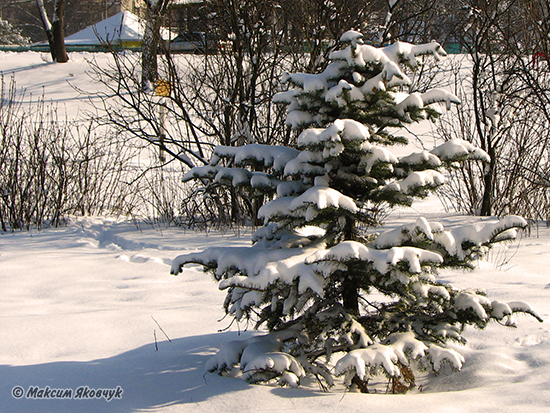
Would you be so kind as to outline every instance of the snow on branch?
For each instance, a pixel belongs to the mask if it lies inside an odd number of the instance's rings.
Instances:
[[[439,372],[444,363],[448,363],[454,371],[460,371],[465,361],[464,357],[458,352],[454,350],[449,348],[445,348],[434,344],[431,344],[426,352],[428,357],[429,362],[432,364],[432,368],[435,372]]]
[[[357,212],[357,206],[353,199],[340,193],[340,192],[334,189],[327,187],[314,186],[306,191],[301,195],[293,200],[290,205],[291,211],[311,206],[315,207],[317,211],[332,207],[337,209],[341,208],[353,213]]]
[[[302,210],[306,211],[305,217],[306,221],[310,221],[314,219],[320,211],[330,208],[342,209],[352,213],[357,213],[357,206],[352,198],[344,195],[332,188],[318,186],[314,186],[306,191],[301,195],[297,197],[289,197],[279,198],[269,202],[260,208],[258,215],[259,218],[263,218],[266,223],[277,216],[286,215],[288,216],[295,215]]]
[[[249,186],[253,188],[270,188],[275,190],[281,181],[278,179],[274,178],[268,174],[261,172],[251,172],[242,168],[231,168],[219,167],[218,171],[214,178],[214,182],[224,183],[234,187]]]
[[[191,170],[184,174],[182,181],[187,182],[193,179],[214,179],[220,168],[216,166],[205,165],[207,166],[200,166],[192,168]]]
[[[340,37],[340,41],[343,43],[349,44],[355,47],[359,44],[364,44],[363,39],[362,41],[363,35],[363,34],[357,31],[353,30],[348,30]]]
[[[359,39],[356,32],[351,31],[345,33],[342,37],[346,43],[350,43],[350,46],[342,50],[332,52],[328,57],[332,60],[340,60],[345,61],[348,65],[363,68],[368,64],[373,65],[384,65],[389,61],[398,64],[402,63],[415,69],[420,63],[417,57],[424,55],[432,55],[437,60],[448,55],[440,44],[434,41],[426,44],[416,45],[404,42],[397,42],[389,46],[378,48],[368,45],[363,44]]]
[[[388,251],[387,258],[387,262],[393,266],[395,266],[400,262],[407,262],[409,265],[409,271],[412,273],[422,273],[422,264],[428,263],[435,264],[443,264],[443,257],[437,253],[419,248],[409,247],[393,247]]]
[[[291,204],[296,197],[288,196],[287,197],[277,198],[267,203],[260,208],[258,212],[258,218],[263,219],[266,224],[275,217],[292,215],[291,209],[290,208]]]
[[[233,147],[218,145],[214,150],[211,160],[211,165],[217,165],[221,159],[227,159],[232,160],[235,166],[261,166],[265,168],[272,168],[276,171],[282,171],[287,163],[298,155],[299,151],[295,149],[287,147],[269,145],[255,144],[250,144],[243,146]]]
[[[281,180],[263,172],[252,172],[244,168],[236,168],[216,166],[208,166],[194,167],[183,176],[183,183],[195,179],[204,179],[235,187],[241,187],[264,188],[275,191],[281,182]]]
[[[235,187],[249,185],[252,177],[252,172],[245,169],[239,168],[232,168],[220,167],[214,179],[216,182],[229,184]]]
[[[399,41],[391,45],[382,48],[383,53],[391,60],[397,63],[403,63],[415,69],[420,63],[416,57],[426,55],[432,55],[438,62],[441,57],[447,56],[447,54],[440,44],[434,41],[425,44],[415,45],[408,43]]]
[[[464,311],[469,310],[473,311],[481,321],[486,322],[490,319],[505,320],[504,325],[511,327],[517,327],[517,322],[513,315],[515,313],[523,313],[530,314],[540,322],[544,321],[540,315],[527,303],[518,301],[508,302],[497,300],[492,301],[482,294],[473,290],[469,289],[462,291],[454,297],[453,301],[455,309]]]
[[[423,171],[418,171],[412,172],[404,179],[395,181],[382,188],[382,191],[407,195],[412,195],[420,193],[421,196],[425,194],[425,190],[430,189],[434,189],[444,184],[445,182],[445,177],[440,172],[433,170],[427,170]]]
[[[460,100],[457,96],[450,92],[443,89],[435,88],[421,94],[424,105],[429,105],[433,103],[445,102],[448,110],[451,108],[451,103],[457,104],[461,104]]]
[[[280,228],[278,223],[270,223],[258,229],[252,234],[252,242],[257,245],[263,244],[272,248],[287,248],[304,247],[321,238],[326,234],[326,230],[315,226],[306,226],[299,228],[295,228],[290,231]]]
[[[401,376],[400,365],[408,366],[412,360],[428,362],[432,364],[434,371],[439,371],[444,361],[448,362],[454,370],[460,370],[464,362],[464,357],[454,350],[441,347],[433,344],[427,345],[414,337],[412,332],[406,333],[395,333],[389,336],[385,344],[376,344],[360,349],[356,349],[349,352],[336,363],[335,373],[338,377],[346,374],[346,382],[356,375],[362,380],[368,379],[369,371],[381,370],[388,376],[397,378]]]
[[[329,59],[336,61],[340,61],[344,62],[349,66],[361,69],[365,68],[368,65],[374,66],[378,65],[383,67],[385,63],[391,60],[384,52],[383,50],[369,45],[361,44],[357,44],[356,47],[350,46],[342,50],[330,52]]]
[[[348,353],[336,363],[335,370],[335,375],[340,376],[351,370],[362,380],[368,377],[368,369],[375,369],[383,368],[387,375],[397,378],[400,374],[397,364],[398,358],[391,346],[385,346],[380,344],[376,344],[363,349],[356,349]]]
[[[420,152],[415,152],[403,157],[399,158],[398,162],[398,166],[404,169],[410,170],[425,169],[435,169],[439,168],[442,164],[441,160],[435,155],[427,151],[422,151]]]
[[[305,259],[313,253],[314,249],[296,249],[300,253],[284,258],[286,254],[278,254],[280,258],[269,261],[259,272],[240,275],[236,274],[221,281],[219,285],[220,289],[225,289],[231,287],[236,287],[253,290],[265,291],[271,286],[279,282],[289,285],[297,281],[298,293],[304,293],[308,288],[321,297],[324,296],[325,279],[318,274],[316,266],[309,266],[304,263]],[[245,307],[240,303],[240,309]],[[272,257],[277,258],[277,254]],[[283,250],[274,250],[277,251],[285,251]]]
[[[284,176],[306,176],[313,177],[326,174],[326,170],[323,166],[317,165],[324,160],[322,152],[316,152],[308,150],[302,150],[298,156],[287,163],[284,169]]]
[[[447,109],[450,109],[451,103],[460,104],[460,100],[452,93],[442,89],[433,89],[423,93],[414,92],[409,95],[395,106],[395,109],[399,118],[407,119],[407,112],[418,110],[421,110],[431,104],[445,102]]]
[[[517,235],[517,228],[526,228],[528,224],[522,217],[516,216],[508,216],[497,221],[480,223],[476,224],[457,227],[445,232],[436,234],[435,241],[443,245],[449,254],[454,255],[458,255],[461,259],[471,252],[474,248],[492,244],[492,243],[515,239]]]
[[[438,253],[414,247],[394,247],[388,250],[379,250],[370,248],[356,241],[345,241],[333,247],[325,250],[319,250],[314,254],[306,258],[306,263],[309,264],[322,261],[330,261],[343,262],[353,260],[365,261],[372,264],[374,269],[383,275],[387,273],[401,262],[406,262],[411,273],[422,273],[422,264],[438,264],[443,263],[443,258]]]
[[[540,322],[544,322],[544,319],[533,309],[531,305],[525,302],[519,301],[511,301],[513,302],[508,302],[507,304],[513,313],[523,313],[528,314],[534,317]]]
[[[257,356],[244,366],[243,371],[243,379],[252,383],[265,381],[270,378],[271,374],[280,375],[279,385],[288,385],[291,387],[298,387],[300,378],[305,376],[305,372],[303,368],[294,357],[286,353],[280,352],[267,352]]]
[[[366,126],[361,123],[351,119],[337,119],[327,128],[310,128],[301,133],[298,138],[297,143],[298,148],[303,148],[311,146],[316,146],[328,142],[352,142],[350,141],[367,142],[371,135],[370,131]]]
[[[381,249],[408,244],[423,244],[427,241],[431,241],[434,249],[446,253],[450,256],[463,259],[474,252],[478,252],[479,247],[486,246],[496,242],[515,239],[517,235],[517,229],[526,227],[527,223],[523,218],[516,216],[509,216],[499,220],[460,226],[446,231],[440,222],[429,222],[424,218],[419,218],[416,222],[404,225],[394,229],[386,231],[379,235],[372,245],[377,249]]]
[[[368,153],[361,157],[361,161],[359,166],[365,168],[365,172],[370,173],[374,166],[381,163],[393,165],[399,162],[398,158],[390,150],[386,149],[386,148],[368,144],[370,145],[362,145],[362,149]]]
[[[233,297],[233,306],[229,311],[233,314],[242,314],[241,311],[254,304],[259,305],[263,299],[263,295],[257,293],[265,292],[270,288],[280,282],[287,286],[296,282],[298,293],[303,293],[308,289],[320,296],[324,295],[325,280],[317,265],[305,265],[306,258],[314,253],[321,246],[317,245],[313,247],[276,249],[255,247],[251,248],[241,247],[212,247],[201,252],[181,255],[174,259],[171,272],[176,275],[181,272],[184,265],[194,263],[201,264],[213,271],[221,289],[236,287],[242,290],[238,295]],[[323,270],[328,271],[326,264]]]
[[[206,179],[235,187],[240,187],[245,186],[255,188],[269,188],[275,190],[281,181],[263,172],[252,172],[242,168],[231,168],[216,166],[204,166],[193,168],[183,176],[183,181],[186,182],[193,179]]]
[[[476,313],[477,317],[483,321],[487,321],[489,317],[486,312],[486,308],[490,308],[491,302],[488,298],[483,295],[478,294],[476,291],[470,290],[465,290],[457,294],[454,298],[454,307],[458,310],[472,310]]]
[[[446,162],[452,162],[466,160],[480,160],[489,163],[490,159],[489,155],[484,151],[468,142],[460,139],[452,139],[436,147],[429,152]]]
[[[414,223],[406,224],[391,230],[385,231],[377,237],[373,244],[378,249],[383,249],[402,245],[406,242],[411,241],[415,237],[422,234],[429,240],[434,240],[434,233],[443,231],[443,226],[438,223],[430,223],[424,217],[420,217]]]
[[[295,331],[290,330],[282,332],[253,337],[246,340],[232,341],[223,345],[216,355],[210,358],[204,367],[207,371],[220,373],[231,370],[234,366],[239,365],[243,373],[242,379],[252,383],[266,381],[279,377],[279,384],[297,387],[301,378],[305,376],[304,368],[294,357],[287,353],[283,353],[284,340],[296,335]]]
[[[304,252],[300,249],[280,249],[240,247],[211,247],[199,252],[180,255],[173,260],[171,270],[172,274],[177,275],[182,271],[182,267],[187,264],[196,263],[215,270],[215,275],[218,280],[225,276],[230,276],[236,271],[246,275],[256,275],[271,262],[277,262]]]

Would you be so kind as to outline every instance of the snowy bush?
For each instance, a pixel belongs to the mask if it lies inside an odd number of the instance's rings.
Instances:
[[[192,169],[185,178],[210,180],[229,187],[246,188],[251,196],[267,196],[272,198],[258,211],[265,224],[254,233],[252,247],[218,247],[176,257],[171,272],[177,275],[185,264],[198,263],[204,266],[227,292],[224,309],[238,320],[252,320],[269,331],[267,335],[229,344],[208,362],[206,369],[220,373],[240,365],[244,379],[254,382],[278,378],[281,384],[296,386],[304,375],[313,375],[330,387],[334,376],[344,376],[346,384],[367,391],[369,377],[381,373],[389,378],[391,392],[405,391],[414,385],[414,364],[438,373],[445,364],[459,371],[465,359],[447,343],[464,343],[463,331],[466,324],[483,328],[492,320],[515,327],[514,313],[521,312],[540,318],[527,303],[491,301],[484,293],[473,289],[459,290],[437,281],[437,270],[444,268],[472,268],[472,262],[485,254],[492,243],[513,239],[518,229],[527,226],[524,219],[514,216],[474,225],[445,229],[442,224],[421,218],[396,228],[374,233],[382,224],[379,217],[380,206],[411,205],[414,199],[424,197],[444,183],[443,167],[466,160],[489,161],[488,154],[465,141],[451,140],[429,151],[418,152],[399,158],[389,148],[405,139],[393,135],[389,128],[440,116],[440,104],[460,103],[454,95],[444,90],[430,90],[422,94],[403,92],[410,81],[402,67],[417,68],[419,55],[430,55],[438,59],[446,54],[437,42],[417,46],[399,42],[382,49],[363,44],[361,34],[351,30],[340,38],[347,47],[331,54],[331,64],[320,74],[292,73],[282,77],[290,89],[275,96],[275,101],[288,105],[287,123],[300,132],[295,148],[255,145],[240,147],[216,147],[209,166]]]
[[[21,30],[13,27],[11,23],[5,20],[0,19],[0,44],[5,45],[26,45],[30,43],[30,39],[21,35]]]

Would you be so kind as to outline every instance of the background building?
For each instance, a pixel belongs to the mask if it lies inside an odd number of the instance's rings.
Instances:
[[[144,0],[66,0],[65,7],[65,35],[69,36],[91,25],[123,11],[129,11],[140,17],[145,17],[146,7]],[[0,5],[0,20],[6,20],[14,27],[21,31],[21,35],[29,38],[32,43],[47,41],[35,0],[23,2],[19,1],[1,0]],[[200,23],[194,16],[198,15],[199,9],[204,2],[203,0],[173,0],[170,11],[162,25],[171,28],[176,32],[187,32],[200,31]],[[44,0],[49,16],[53,9],[53,0]]]

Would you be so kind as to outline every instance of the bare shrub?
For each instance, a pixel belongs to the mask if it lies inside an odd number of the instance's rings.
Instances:
[[[30,105],[22,105],[23,95],[18,93],[13,78],[8,82],[2,76],[0,108],[0,222],[3,231],[36,228],[40,229],[45,225],[59,226],[68,215],[79,214],[124,213],[126,200],[132,189],[126,182],[135,173],[130,166],[130,159],[134,157],[133,151],[113,136],[95,130],[90,123],[81,124],[60,118],[56,107],[45,102],[43,96]]]

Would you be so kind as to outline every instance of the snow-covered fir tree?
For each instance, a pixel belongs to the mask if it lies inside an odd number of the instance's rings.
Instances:
[[[392,128],[440,115],[440,104],[460,103],[454,95],[444,90],[431,90],[425,93],[405,93],[410,82],[403,68],[417,68],[420,55],[445,56],[445,52],[437,42],[417,46],[400,42],[379,49],[363,43],[360,32],[350,31],[341,36],[344,48],[330,54],[331,64],[320,74],[292,73],[282,77],[289,88],[275,97],[276,101],[288,105],[287,123],[300,132],[294,148],[253,144],[240,147],[216,146],[209,166],[193,168],[185,177],[246,189],[250,195],[271,198],[258,212],[266,224],[254,233],[251,247],[217,247],[175,258],[171,272],[178,275],[188,263],[201,263],[219,282],[219,288],[228,291],[223,308],[238,320],[254,320],[257,327],[267,329],[267,334],[227,344],[206,364],[209,371],[221,373],[240,366],[243,378],[251,382],[278,380],[280,384],[297,386],[303,376],[312,375],[330,387],[335,376],[344,376],[346,384],[365,391],[369,376],[382,373],[389,377],[391,391],[403,391],[414,385],[413,365],[439,372],[444,364],[458,371],[464,362],[463,356],[446,344],[450,341],[464,343],[463,330],[468,324],[482,328],[494,319],[507,326],[516,326],[514,313],[521,312],[540,318],[527,303],[493,301],[476,289],[459,290],[437,281],[437,270],[449,267],[473,269],[472,262],[485,254],[492,243],[515,238],[517,229],[527,226],[525,220],[516,216],[448,230],[439,223],[420,218],[414,222],[383,232],[379,206],[408,205],[444,184],[443,168],[465,160],[488,161],[488,154],[464,141],[451,140],[429,151],[416,152],[398,159],[391,151],[392,145],[405,142],[391,133]]]

